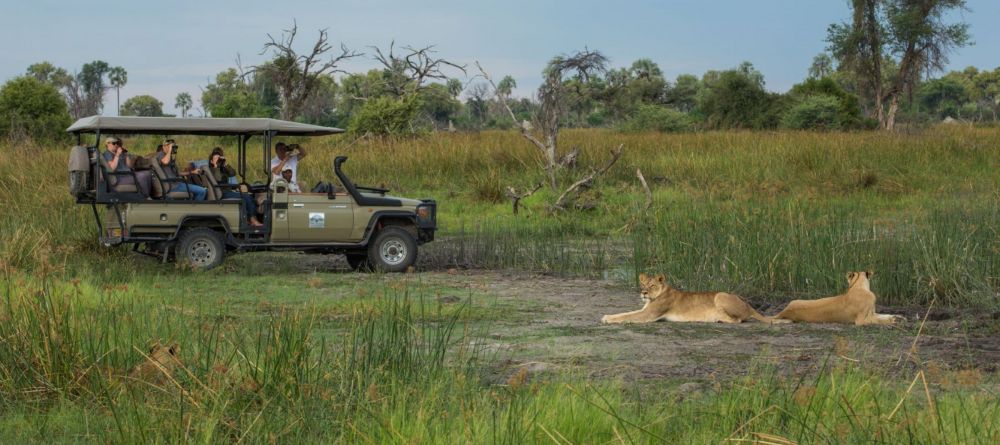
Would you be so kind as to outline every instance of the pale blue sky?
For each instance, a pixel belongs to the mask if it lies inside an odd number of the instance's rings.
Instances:
[[[221,70],[234,65],[238,53],[246,66],[266,59],[258,54],[267,33],[277,34],[297,18],[302,51],[313,42],[318,28],[329,28],[331,40],[365,52],[371,44],[437,45],[440,56],[471,65],[477,59],[496,76],[511,75],[519,82],[518,94],[530,96],[539,83],[541,70],[549,57],[587,47],[605,52],[615,66],[624,66],[641,57],[654,59],[671,79],[682,73],[702,74],[705,70],[730,68],[747,59],[763,72],[770,90],[784,91],[803,78],[813,56],[824,50],[827,25],[848,19],[849,11],[847,0],[590,1],[511,0],[506,2],[373,0],[358,2],[308,0],[296,1],[110,1],[0,0],[5,13],[0,16],[0,81],[19,75],[32,63],[46,60],[72,71],[97,58],[127,68],[130,83],[122,90],[122,99],[140,94],[151,94],[165,103],[165,111],[173,112],[176,93],[190,92],[200,108],[200,89]],[[971,11],[961,14],[970,25],[975,44],[952,56],[952,69],[971,65],[990,69],[1000,66],[1000,0],[968,0]],[[366,59],[345,64],[346,70],[361,70],[374,66]],[[108,96],[106,114],[114,114],[114,92]]]

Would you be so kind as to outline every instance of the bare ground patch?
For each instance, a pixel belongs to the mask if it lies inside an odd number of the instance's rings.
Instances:
[[[584,279],[569,279],[532,275],[508,275],[490,272],[470,272],[461,274],[433,273],[422,274],[424,280],[453,286],[462,285],[495,297],[506,306],[532,308],[530,313],[499,319],[492,324],[486,337],[478,340],[505,360],[508,367],[526,366],[544,371],[557,369],[583,373],[595,377],[619,377],[628,380],[662,378],[682,380],[723,378],[743,375],[754,359],[773,363],[783,373],[797,374],[817,370],[826,364],[846,361],[908,374],[917,364],[934,366],[941,369],[973,369],[986,373],[996,373],[1000,357],[1000,314],[949,310],[933,310],[918,340],[913,343],[927,308],[880,308],[880,312],[906,315],[907,322],[897,326],[863,326],[824,324],[769,325],[753,322],[738,325],[662,322],[640,325],[601,325],[601,315],[636,309],[641,305],[637,292],[613,283]],[[780,308],[757,305],[759,309],[769,314]]]

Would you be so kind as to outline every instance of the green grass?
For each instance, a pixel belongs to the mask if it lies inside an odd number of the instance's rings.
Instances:
[[[234,256],[218,270],[200,274],[97,245],[90,209],[71,202],[62,173],[67,147],[42,148],[29,143],[0,145],[0,234],[0,442],[5,443],[664,443],[719,443],[727,440],[811,443],[996,443],[1000,438],[996,376],[912,366],[887,371],[843,364],[795,375],[771,369],[763,359],[735,382],[701,378],[702,390],[683,395],[674,381],[628,382],[568,374],[512,375],[500,356],[477,349],[485,326],[526,322],[536,308],[499,300],[473,286],[435,282],[432,278],[331,273],[316,257],[265,253]],[[437,198],[440,206],[440,239],[422,249],[433,267],[461,266],[610,279],[631,287],[638,271],[664,273],[677,285],[690,290],[727,289],[761,302],[830,295],[843,289],[846,271],[875,269],[874,289],[882,304],[996,308],[1000,287],[997,129],[934,128],[919,134],[774,132],[718,132],[670,135],[572,129],[561,133],[562,148],[581,147],[583,168],[560,177],[562,187],[609,156],[608,150],[622,142],[627,149],[619,164],[583,196],[593,210],[548,213],[555,192],[545,189],[526,200],[526,210],[514,217],[502,195],[506,186],[527,187],[543,181],[537,152],[514,132],[430,135],[419,139],[351,141],[335,137],[301,141],[312,151],[299,170],[306,184],[331,179],[330,162],[335,154],[350,155],[347,171],[360,184],[385,185],[404,196]],[[171,384],[155,385],[127,377],[153,341],[178,342],[185,367]],[[187,160],[233,141],[180,138]],[[645,200],[633,173],[640,167],[654,190],[651,210],[638,216]],[[126,141],[134,153],[151,152],[152,137]],[[890,340],[859,335],[858,344]],[[555,328],[527,335],[560,335]]]
[[[239,314],[221,318],[203,307],[177,307],[170,295],[144,299],[138,286],[95,288],[79,283],[4,280],[5,303],[0,330],[0,437],[4,443],[60,442],[171,443],[194,441],[205,443],[666,443],[785,438],[800,443],[994,443],[1000,436],[995,420],[1000,413],[1000,404],[986,377],[975,373],[957,374],[928,369],[902,375],[876,372],[851,364],[830,365],[813,374],[783,375],[763,362],[749,366],[746,377],[731,381],[714,381],[707,375],[696,392],[680,392],[675,384],[637,385],[616,381],[591,382],[576,374],[508,374],[470,341],[477,329],[469,323],[467,302],[449,315],[419,303],[429,297],[401,288],[357,306],[335,332],[323,334],[323,308],[292,303],[269,315]],[[171,381],[157,385],[127,376],[126,371],[144,359],[141,352],[151,339],[178,342],[184,366]]]

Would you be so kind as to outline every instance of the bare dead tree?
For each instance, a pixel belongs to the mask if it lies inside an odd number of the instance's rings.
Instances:
[[[274,58],[267,63],[253,67],[251,71],[266,72],[276,84],[282,103],[281,118],[286,119],[293,119],[298,116],[302,108],[318,85],[320,77],[345,72],[337,67],[343,61],[363,55],[348,49],[344,44],[340,45],[339,55],[327,58],[333,48],[329,41],[327,29],[319,29],[319,36],[308,53],[300,54],[293,47],[297,33],[297,23],[293,21],[293,26],[283,31],[279,39],[267,33],[268,41],[260,52],[261,56],[270,50]]]
[[[382,51],[379,47],[372,46],[374,53],[373,59],[383,66],[388,75],[386,81],[388,90],[397,97],[403,97],[421,90],[429,80],[445,80],[450,77],[444,71],[451,68],[466,74],[466,67],[436,56],[435,46],[431,45],[419,48],[408,46],[401,47],[405,51],[401,54],[397,54],[395,50],[395,41],[391,42],[387,51]]]
[[[554,210],[565,210],[567,205],[577,197],[581,191],[591,186],[596,178],[605,173],[617,162],[623,152],[624,145],[620,144],[617,149],[611,152],[612,156],[610,160],[601,168],[597,170],[592,170],[590,174],[583,178],[575,182],[563,192],[552,206]]]
[[[541,189],[544,184],[540,183],[530,189],[520,192],[516,189],[508,185],[506,193],[512,202],[513,214],[516,215],[519,213],[520,202],[524,199],[532,195],[540,189]]]
[[[560,169],[558,147],[559,124],[565,112],[565,98],[567,90],[564,80],[567,74],[573,73],[585,82],[598,73],[606,73],[607,58],[599,52],[586,49],[570,56],[558,56],[552,59],[545,70],[545,81],[539,89],[539,97],[541,104],[541,111],[538,120],[541,134],[536,136],[525,122],[519,122],[497,85],[487,71],[477,61],[476,64],[481,74],[492,86],[498,101],[503,104],[508,114],[523,136],[539,149],[545,158],[545,168],[551,189],[558,192],[557,174]]]

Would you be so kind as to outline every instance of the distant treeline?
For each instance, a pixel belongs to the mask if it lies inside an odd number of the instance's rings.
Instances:
[[[922,123],[953,119],[975,122],[996,122],[1000,101],[1000,68],[988,70],[971,67],[932,78],[947,62],[947,54],[969,43],[968,24],[943,22],[947,11],[966,8],[962,0],[932,0],[918,8],[902,0],[870,0],[853,2],[853,20],[829,26],[827,51],[815,57],[804,80],[783,94],[767,90],[763,74],[747,61],[736,67],[667,79],[657,63],[644,57],[626,67],[612,68],[600,52],[592,52],[601,59],[587,71],[563,80],[559,106],[560,127],[610,127],[628,131],[691,131],[711,129],[892,129],[897,122]],[[298,54],[291,45],[298,31],[294,26],[263,46],[271,58],[257,66],[229,68],[215,75],[214,81],[202,88],[201,106],[196,108],[189,93],[179,93],[174,102],[181,115],[223,117],[271,117],[346,128],[356,133],[407,134],[438,130],[474,130],[513,127],[542,117],[545,83],[532,97],[512,98],[516,83],[509,75],[494,83],[482,80],[484,72],[437,57],[433,47],[374,48],[370,57],[382,66],[365,72],[345,73],[337,67],[345,59],[365,56],[341,46],[337,53],[322,30],[310,54]],[[128,82],[126,70],[99,60],[86,64],[74,75],[45,61],[29,66],[23,76],[8,81],[0,91],[0,134],[45,137],[59,132],[71,119],[102,113],[106,94],[114,88],[119,115],[163,116],[163,101],[148,95],[134,96],[121,103],[116,93]],[[561,57],[557,55],[541,72],[544,78]]]

